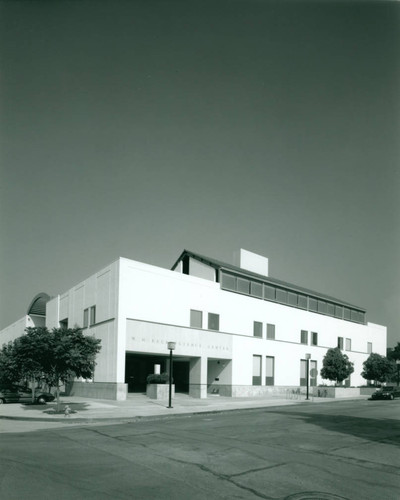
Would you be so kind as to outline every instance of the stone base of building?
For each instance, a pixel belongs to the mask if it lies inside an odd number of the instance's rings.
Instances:
[[[158,399],[165,400],[169,399],[169,384],[148,384],[146,390],[146,395],[151,399]],[[172,384],[171,389],[171,397],[174,398],[175,392],[175,386],[176,385]]]
[[[82,382],[74,381],[67,384],[66,389],[66,395],[72,396],[87,397],[97,399],[103,399],[123,401],[127,399],[127,384],[123,383],[92,382]]]

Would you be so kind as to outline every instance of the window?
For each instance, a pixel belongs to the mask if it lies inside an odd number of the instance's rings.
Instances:
[[[91,308],[90,306],[90,325],[94,325],[96,322],[96,306],[92,306]]]
[[[257,297],[262,298],[263,294],[262,288],[262,284],[260,283],[255,282],[251,282],[251,295]]]
[[[318,345],[318,333],[316,332],[311,332],[311,345],[316,346]]]
[[[59,322],[59,327],[63,329],[67,329],[68,327],[68,318],[64,319]]]
[[[218,331],[219,329],[219,314],[209,313],[208,314],[208,329]]]
[[[244,279],[240,278],[237,278],[237,291],[242,293],[249,294],[250,287],[250,283],[249,280]]]
[[[269,386],[273,386],[274,384],[274,370],[275,358],[270,356],[266,356],[266,370],[265,381],[265,385]]]
[[[324,314],[326,314],[327,310],[327,303],[324,301],[319,300],[318,303],[318,312]]]
[[[260,322],[254,321],[253,326],[253,336],[255,337],[262,338],[263,334],[263,324]]]
[[[276,300],[281,303],[287,303],[288,299],[287,298],[287,292],[284,290],[280,289],[276,289]]]
[[[252,385],[261,385],[261,356],[259,355],[253,355],[253,370]]]
[[[265,285],[264,286],[264,299],[269,300],[275,300],[275,288],[271,286]]]
[[[292,292],[288,292],[288,304],[293,306],[297,306],[297,294]]]
[[[343,308],[344,307],[335,305],[335,317],[340,318],[344,317],[343,316]]]
[[[343,318],[346,320],[350,320],[351,318],[351,313],[350,309],[346,308],[344,308],[343,311]]]
[[[367,344],[367,353],[370,354],[372,353],[372,344],[373,343],[369,342]]]
[[[345,342],[346,350],[347,351],[351,351],[351,339],[347,338],[346,339],[346,344]]]
[[[222,288],[224,288],[230,290],[236,290],[236,279],[234,276],[223,273],[222,276],[222,284],[221,282]]]
[[[275,340],[275,325],[273,324],[267,324],[267,339],[271,340]]]
[[[303,359],[301,359],[300,362],[300,386],[306,386],[307,382],[306,374],[307,372],[307,361]]]
[[[300,308],[307,309],[307,297],[303,295],[298,295],[298,307]]]
[[[194,328],[202,328],[202,311],[194,310],[190,310],[190,326]]]
[[[301,338],[300,343],[303,344],[308,344],[308,332],[309,331],[301,330]]]
[[[335,308],[334,304],[328,303],[327,304],[327,314],[331,316],[335,316]]]
[[[84,308],[83,319],[83,328],[87,328],[89,323],[88,321],[89,315],[89,310],[87,307],[85,310]]]
[[[343,337],[338,337],[337,347],[340,349],[343,349],[344,344],[343,339]]]
[[[317,312],[318,310],[318,301],[315,299],[310,297],[309,300],[309,310],[312,311]]]
[[[310,360],[310,364],[309,366],[310,370],[309,377],[309,383],[310,387],[316,387],[317,385],[317,362],[312,360]]]

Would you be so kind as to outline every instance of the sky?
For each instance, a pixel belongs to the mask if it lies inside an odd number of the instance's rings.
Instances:
[[[32,298],[41,291],[52,296],[63,292],[121,256],[169,269],[184,248],[233,264],[233,253],[241,247],[269,258],[269,275],[366,308],[368,321],[388,326],[388,347],[400,342],[400,158],[399,143],[400,121],[400,3],[381,1],[190,0],[0,1],[1,16],[0,51],[0,330],[25,315]]]

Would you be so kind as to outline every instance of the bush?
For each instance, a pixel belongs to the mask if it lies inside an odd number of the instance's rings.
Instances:
[[[152,374],[148,375],[146,380],[148,385],[149,384],[165,384],[169,383],[169,374],[167,373],[162,373],[160,374]]]

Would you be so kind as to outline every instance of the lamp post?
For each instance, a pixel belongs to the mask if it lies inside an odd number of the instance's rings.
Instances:
[[[397,386],[399,386],[400,376],[400,359],[396,359],[397,373]]]
[[[168,342],[167,344],[168,348],[170,351],[169,372],[169,403],[168,408],[173,408],[171,404],[172,398],[172,387],[173,367],[173,350],[174,350],[176,346],[176,342]]]
[[[307,353],[305,356],[306,360],[306,388],[307,386],[306,400],[309,400],[309,361],[311,357],[311,354]]]

